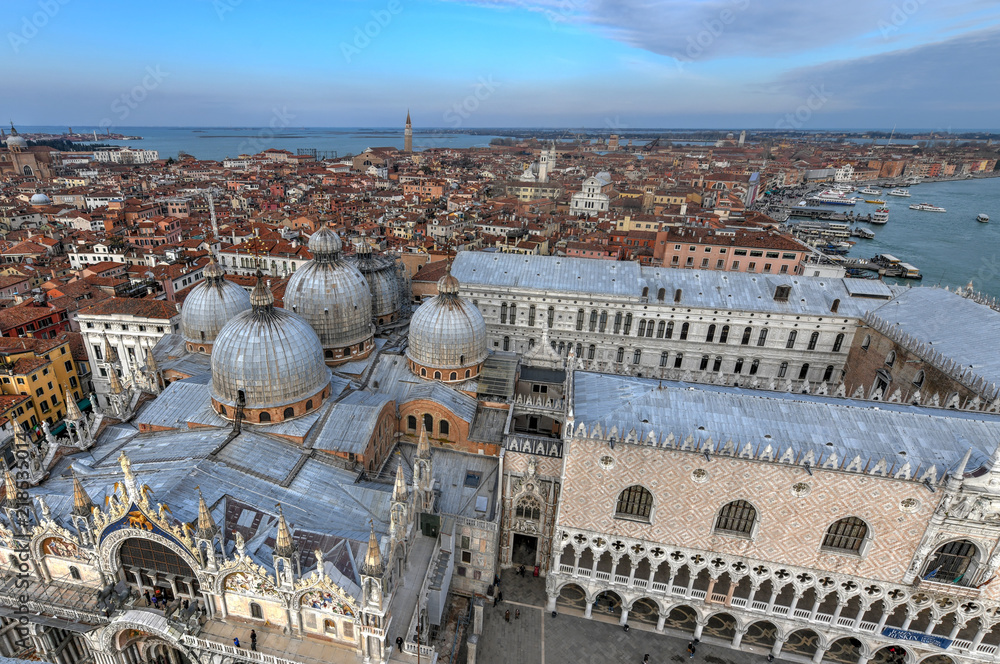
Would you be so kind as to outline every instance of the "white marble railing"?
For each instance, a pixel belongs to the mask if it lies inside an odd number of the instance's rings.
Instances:
[[[287,659],[245,648],[238,648],[234,646],[196,637],[189,635],[183,635],[180,640],[184,645],[226,655],[237,659],[270,664],[302,664],[298,661]]]
[[[21,606],[28,607],[29,612],[56,616],[84,624],[106,624],[110,622],[110,618],[97,611],[87,612],[80,611],[55,604],[39,602],[34,600],[30,600],[22,604],[12,597],[0,596],[0,605],[17,608]]]

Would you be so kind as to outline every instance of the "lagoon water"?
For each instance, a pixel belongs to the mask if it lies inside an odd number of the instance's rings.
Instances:
[[[887,196],[889,189],[882,189],[883,193],[879,198],[886,201],[890,214],[888,222],[882,226],[860,223],[877,235],[873,240],[850,238],[856,242],[848,257],[871,258],[877,254],[888,253],[917,267],[923,276],[922,281],[898,280],[902,284],[917,285],[964,286],[971,280],[976,290],[1000,298],[1000,177],[919,184],[908,188],[911,194],[910,198]],[[853,208],[841,206],[834,208],[837,212],[854,211],[856,215],[867,215],[879,206],[861,202]],[[923,212],[909,209],[909,205],[924,202],[945,208],[947,213]],[[979,213],[987,213],[992,221],[986,224],[975,221]],[[854,192],[851,196],[873,198]]]

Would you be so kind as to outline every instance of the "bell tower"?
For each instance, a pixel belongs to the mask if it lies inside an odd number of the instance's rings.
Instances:
[[[409,110],[407,113],[404,130],[404,153],[412,153],[412,125]]]

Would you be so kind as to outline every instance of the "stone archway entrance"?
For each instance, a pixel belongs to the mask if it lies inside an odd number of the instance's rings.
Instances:
[[[514,532],[513,536],[511,561],[514,566],[524,565],[532,569],[537,563],[538,537]]]
[[[149,612],[130,611],[127,617],[132,617],[111,638],[110,643],[112,649],[118,652],[126,664],[198,664],[197,660],[189,656],[183,649],[170,641],[162,634],[155,631],[149,631],[137,621],[163,621]]]
[[[145,595],[147,591],[151,597],[163,602],[159,608],[164,608],[168,603],[175,602],[179,604],[184,601],[196,602],[201,594],[196,575],[188,563],[178,554],[168,547],[153,540],[139,537],[132,537],[123,541],[117,553],[122,579],[137,589],[140,596],[139,605],[145,605]]]

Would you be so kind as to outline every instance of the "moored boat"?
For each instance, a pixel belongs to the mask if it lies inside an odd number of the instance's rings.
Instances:
[[[938,206],[933,205],[929,203],[921,203],[915,204],[909,206],[910,209],[921,211],[936,212],[942,213],[946,212],[946,209]]]
[[[889,216],[889,208],[881,207],[871,214],[870,223],[879,225],[883,225],[887,223]]]
[[[976,220],[981,223],[988,223],[989,221],[989,217],[986,213],[981,213],[977,215]]]
[[[887,201],[880,199],[873,199],[869,200],[865,200],[865,203],[872,204],[881,205],[885,205]]]
[[[909,197],[911,196],[910,192],[906,189],[900,188],[895,188],[890,191],[888,195],[892,196],[905,197]]]

